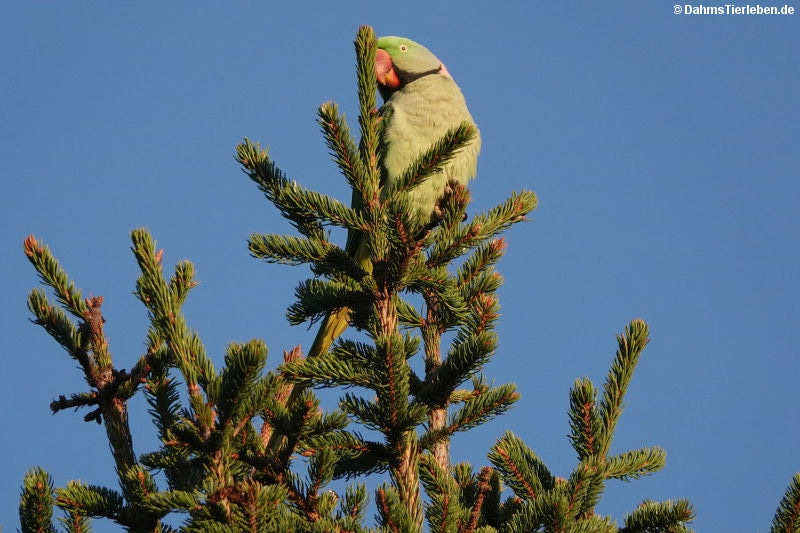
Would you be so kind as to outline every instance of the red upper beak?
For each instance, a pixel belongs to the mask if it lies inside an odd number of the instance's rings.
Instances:
[[[376,53],[375,63],[376,79],[380,85],[393,89],[399,88],[401,84],[393,65],[389,53],[382,49],[378,49]]]

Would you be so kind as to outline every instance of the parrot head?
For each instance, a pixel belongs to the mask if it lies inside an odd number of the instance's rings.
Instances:
[[[390,93],[423,76],[431,74],[440,74],[450,77],[449,73],[444,65],[435,55],[422,45],[404,37],[390,36],[378,38],[375,65],[377,82],[382,91]]]

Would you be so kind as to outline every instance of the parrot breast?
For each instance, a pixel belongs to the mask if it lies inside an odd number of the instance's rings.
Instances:
[[[464,122],[475,123],[467,108],[463,95],[455,82],[449,75],[431,74],[419,78],[394,91],[386,102],[393,109],[386,127],[387,150],[384,159],[384,165],[389,181],[398,176],[422,153],[428,149],[449,130]],[[475,138],[449,161],[445,167],[410,192],[411,200],[417,215],[428,218],[433,210],[437,199],[442,193],[448,180],[456,180],[465,185],[476,175],[477,160],[481,145],[479,131]]]

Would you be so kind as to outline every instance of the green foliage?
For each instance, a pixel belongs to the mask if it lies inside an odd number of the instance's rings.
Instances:
[[[24,240],[24,252],[36,270],[42,282],[51,287],[54,291],[59,304],[78,319],[82,319],[89,308],[82,298],[81,292],[77,289],[53,255],[48,247],[38,242],[32,234]]]
[[[57,494],[59,507],[68,511],[82,514],[88,517],[104,517],[114,519],[119,518],[124,511],[124,502],[123,497],[119,492],[101,487],[86,485],[78,481],[70,481],[66,487],[58,490]]]
[[[410,533],[419,531],[420,527],[402,500],[398,490],[393,487],[382,485],[376,491],[376,501],[378,512],[376,520],[384,531],[395,533]]]
[[[623,399],[640,355],[648,340],[648,326],[643,320],[634,320],[617,336],[618,350],[603,388],[602,402],[597,406],[595,386],[586,378],[576,380],[570,392],[569,415],[571,432],[568,436],[578,456],[579,462],[567,479],[554,477],[540,458],[515,435],[508,431],[492,448],[489,458],[506,483],[515,492],[515,499],[507,500],[509,510],[501,520],[510,531],[617,531],[611,517],[601,517],[595,513],[595,507],[605,487],[605,481],[612,478],[627,481],[653,473],[664,466],[666,454],[663,449],[656,447],[633,450],[607,458],[612,436],[622,410]],[[627,517],[623,531],[688,531],[685,524],[693,519],[694,513],[688,501],[680,499],[677,503],[645,501]]]
[[[421,480],[427,493],[431,495],[431,501],[426,510],[426,518],[431,531],[456,532],[460,523],[466,521],[469,511],[460,503],[460,488],[451,475],[443,470],[432,455],[424,454],[421,459],[420,472]]]
[[[773,519],[771,529],[771,533],[797,533],[800,529],[800,473],[794,476],[780,502]]]
[[[352,523],[353,515],[334,517],[333,499],[320,493],[335,475],[339,457],[354,455],[331,446],[347,423],[344,413],[321,413],[315,396],[305,392],[295,404],[285,405],[289,385],[276,372],[264,374],[267,352],[264,342],[257,340],[228,346],[221,371],[215,369],[197,333],[191,330],[180,308],[194,283],[191,263],[181,262],[168,282],[163,273],[163,255],[147,231],[137,230],[132,233],[133,251],[143,275],[137,280],[136,294],[146,307],[152,323],[147,333],[147,352],[129,375],[111,368],[107,377],[97,359],[82,344],[81,330],[97,338],[97,332],[89,330],[90,315],[81,326],[71,324],[64,313],[49,305],[41,291],[34,291],[29,301],[39,323],[73,356],[77,356],[94,391],[61,397],[52,409],[97,405],[123,406],[142,380],[162,447],[141,457],[139,462],[112,442],[131,440],[126,418],[105,420],[117,464],[122,492],[72,481],[53,495],[52,482],[43,470],[35,470],[26,477],[20,507],[23,531],[51,531],[52,506],[57,505],[67,513],[61,521],[67,531],[88,531],[88,517],[105,517],[133,531],[163,530],[159,520],[168,513],[181,512],[187,515],[183,531],[240,530],[258,522],[260,531],[281,531],[299,525],[301,530],[315,530],[313,524],[327,519],[327,524]],[[301,480],[294,472],[295,453],[307,451],[315,448],[308,461],[308,481]],[[178,370],[190,404],[181,406],[178,380],[170,374]],[[160,492],[151,473],[162,472],[169,488]],[[276,448],[268,448],[269,435],[279,436]],[[33,253],[46,253],[47,248],[37,244]],[[34,263],[58,265],[54,258]],[[75,287],[62,271],[65,286]],[[94,338],[92,348],[106,340]],[[286,353],[286,361],[298,358]],[[261,418],[260,430],[253,424]],[[99,420],[105,411],[90,420]]]
[[[87,533],[91,532],[91,527],[89,518],[82,515],[76,512],[68,511],[65,517],[60,517],[59,521],[64,529],[68,533]]]
[[[501,475],[504,481],[515,493],[517,497],[523,500],[527,499],[534,500],[543,492],[552,490],[555,485],[555,479],[538,456],[518,437],[508,430],[503,436],[492,448],[489,454],[489,459]]]
[[[52,524],[53,507],[54,503],[53,481],[47,472],[40,468],[34,468],[27,472],[23,481],[19,507],[19,514],[22,533],[46,533],[56,531]]]
[[[617,336],[618,348],[603,389],[603,397],[599,406],[597,414],[601,422],[598,440],[599,447],[598,454],[604,456],[606,455],[610,446],[615,427],[622,410],[623,398],[631,379],[641,352],[649,341],[649,332],[647,324],[641,320],[634,320],[626,328],[625,332]]]
[[[344,115],[340,113],[337,105],[331,101],[322,105],[318,110],[318,121],[324,136],[331,155],[342,174],[346,179],[354,192],[360,199],[366,192],[368,177],[366,166],[359,150],[356,146],[352,138]]]
[[[692,531],[683,524],[693,519],[695,514],[690,503],[686,500],[656,502],[645,500],[625,518],[625,526],[619,530],[623,533],[654,533],[659,532],[678,533],[689,532]]]

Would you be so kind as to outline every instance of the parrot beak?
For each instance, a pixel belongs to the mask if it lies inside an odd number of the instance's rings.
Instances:
[[[375,64],[375,71],[377,83],[391,89],[396,89],[400,87],[401,83],[393,66],[390,54],[382,49],[378,49],[376,53]]]

